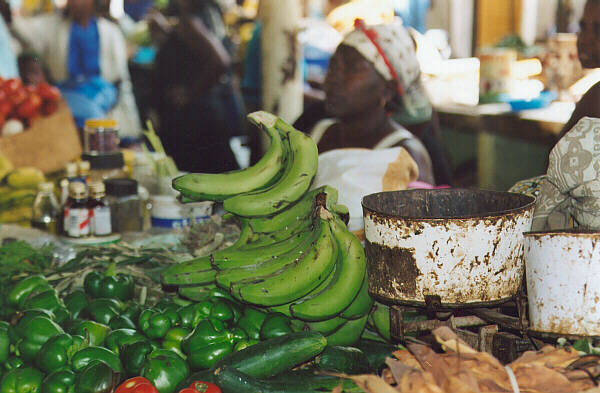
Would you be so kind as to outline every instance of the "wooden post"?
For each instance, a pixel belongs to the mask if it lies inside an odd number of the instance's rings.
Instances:
[[[302,51],[297,38],[299,30],[299,24],[302,12],[300,0],[260,0],[259,14],[263,24],[261,37],[262,55],[263,93],[263,106],[264,110],[274,113],[286,121],[292,123],[299,117],[303,110],[303,80],[300,68],[300,62]]]

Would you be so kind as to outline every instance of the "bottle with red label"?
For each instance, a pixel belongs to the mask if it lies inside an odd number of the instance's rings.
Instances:
[[[64,234],[69,237],[76,238],[81,238],[90,236],[90,221],[89,210],[87,204],[87,199],[86,186],[81,182],[72,182],[69,186],[69,198],[68,198],[64,208],[63,225]]]
[[[105,186],[103,182],[91,182],[89,185],[90,196],[87,205],[89,210],[90,222],[90,228],[92,236],[109,236],[112,232],[110,207],[105,200],[106,191],[105,190]]]

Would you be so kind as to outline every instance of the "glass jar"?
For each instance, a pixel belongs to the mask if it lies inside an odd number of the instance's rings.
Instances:
[[[119,143],[117,121],[112,119],[89,119],[85,121],[84,136],[84,151],[88,154],[96,154],[113,153],[118,151]]]
[[[38,192],[34,202],[32,216],[32,227],[48,232],[54,235],[58,234],[59,227],[58,223],[60,218],[60,207],[54,193],[54,187],[53,183],[45,182],[38,185]]]
[[[89,210],[91,233],[94,236],[109,236],[112,232],[112,228],[110,207],[105,199],[105,185],[101,182],[91,182],[89,185],[89,196],[87,205]]]
[[[137,181],[130,179],[109,179],[104,182],[106,187],[106,197],[110,210],[112,231],[120,233],[142,231],[144,228],[144,217],[143,213],[144,207],[144,203],[138,192],[138,185]]]
[[[82,154],[82,159],[90,162],[91,169],[88,175],[88,182],[102,182],[109,179],[118,178],[128,178],[127,174],[124,169],[124,161],[122,152],[117,151],[117,152],[99,155]]]

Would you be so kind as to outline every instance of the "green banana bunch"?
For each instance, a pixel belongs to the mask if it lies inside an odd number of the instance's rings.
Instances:
[[[328,220],[320,219],[319,237],[314,244],[300,259],[289,264],[273,274],[257,278],[249,282],[241,282],[237,284],[232,284],[231,289],[232,295],[242,301],[258,305],[271,306],[289,303],[304,296],[320,284],[331,272],[335,265],[338,249],[337,243],[333,237]]]
[[[366,270],[365,255],[360,241],[346,229],[345,225],[333,219],[330,224],[336,241],[340,250],[336,264],[335,274],[329,285],[320,292],[310,297],[306,297],[291,305],[290,309],[293,316],[308,321],[320,321],[337,315],[350,305],[359,292],[365,276]]]
[[[269,135],[271,142],[269,148],[262,158],[254,165],[245,169],[219,174],[188,174],[175,178],[172,184],[173,188],[181,193],[183,197],[181,200],[193,201],[206,200],[221,201],[235,195],[259,189],[269,183],[280,174],[284,159],[284,149],[279,132],[276,127],[277,119],[274,115],[262,111],[249,114],[248,119],[259,127]]]
[[[315,143],[310,137],[299,131],[292,129],[288,131],[281,131],[282,122],[279,118],[274,126],[280,130],[284,145],[289,145],[288,155],[284,171],[279,180],[269,188],[237,195],[224,200],[224,207],[226,211],[242,216],[253,217],[272,215],[283,210],[297,201],[307,192],[316,174],[318,165],[318,151]]]

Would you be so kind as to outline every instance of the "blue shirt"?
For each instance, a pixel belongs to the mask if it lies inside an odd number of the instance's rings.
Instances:
[[[12,48],[11,38],[3,18],[0,15],[0,77],[7,78],[14,78],[19,76],[18,71],[17,62],[15,54]]]
[[[100,47],[98,27],[96,19],[91,19],[86,28],[76,23],[72,23],[70,32],[67,64],[69,79],[85,79],[100,75],[100,64],[99,57]]]

